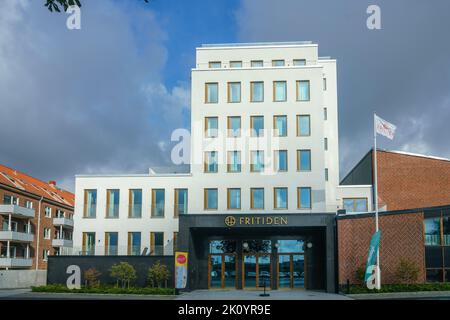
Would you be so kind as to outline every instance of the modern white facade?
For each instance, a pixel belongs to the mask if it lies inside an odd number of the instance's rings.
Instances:
[[[319,58],[318,45],[308,42],[268,43],[205,45],[197,49],[196,67],[192,68],[190,174],[159,174],[153,173],[137,175],[77,175],[76,180],[76,199],[73,243],[75,250],[98,254],[172,254],[178,227],[177,213],[196,214],[257,214],[326,213],[335,214],[347,198],[366,198],[369,211],[371,203],[371,186],[339,186],[338,106],[337,99],[337,75],[336,60],[329,58]],[[262,136],[254,136],[257,128],[263,132]],[[187,203],[183,199],[187,189]],[[184,190],[176,195],[177,188]]]

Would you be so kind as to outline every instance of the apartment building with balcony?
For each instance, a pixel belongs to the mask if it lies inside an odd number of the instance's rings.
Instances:
[[[142,255],[173,254],[174,250],[189,251],[189,288],[256,288],[266,284],[274,289],[302,287],[334,291],[335,282],[334,271],[334,218],[337,210],[352,201],[359,204],[354,208],[365,212],[372,210],[371,186],[339,186],[339,166],[337,76],[336,60],[328,57],[319,57],[317,44],[308,42],[203,45],[196,50],[196,63],[191,72],[191,133],[189,155],[190,170],[185,173],[161,173],[150,169],[148,174],[108,175],[77,175],[76,180],[76,196],[74,240],[74,250],[80,254],[111,255]],[[361,198],[367,199],[362,206]]]
[[[11,168],[1,165],[0,167],[0,269],[47,269],[47,256],[63,253],[73,246],[72,245],[74,195],[57,187],[55,182],[44,182]]]

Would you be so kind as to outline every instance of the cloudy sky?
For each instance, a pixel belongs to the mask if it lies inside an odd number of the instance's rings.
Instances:
[[[381,147],[446,157],[450,157],[450,41],[450,0],[232,0],[154,0],[147,5],[138,0],[82,0],[82,30],[66,29],[66,14],[49,13],[43,5],[46,0],[0,0],[0,162],[44,180],[57,180],[58,184],[70,190],[74,190],[74,175],[85,173],[144,173],[151,166],[170,165],[170,135],[173,129],[189,126],[190,68],[194,66],[196,46],[206,43],[311,40],[319,44],[319,54],[338,59],[338,77],[341,177],[368,151],[372,143],[372,115],[374,111],[398,126],[398,134],[394,142],[380,138]],[[367,8],[372,3],[381,7],[382,30],[370,30],[366,28]]]

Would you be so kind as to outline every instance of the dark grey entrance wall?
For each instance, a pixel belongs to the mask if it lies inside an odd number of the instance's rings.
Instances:
[[[61,284],[65,285],[70,274],[67,274],[67,268],[72,265],[80,266],[81,276],[81,283],[84,284],[84,272],[90,268],[94,268],[102,273],[99,279],[102,284],[115,284],[116,280],[110,277],[110,270],[113,265],[122,262],[126,262],[130,264],[135,268],[137,276],[135,283],[136,286],[143,287],[147,285],[147,277],[148,269],[158,261],[168,267],[170,273],[170,277],[167,284],[168,287],[174,287],[174,280],[172,275],[174,274],[174,256],[49,256],[48,260],[47,279],[47,284]]]
[[[305,252],[307,263],[307,283],[308,289],[323,289],[329,292],[336,292],[336,263],[335,230],[335,214],[311,213],[311,214],[216,214],[191,214],[179,216],[179,233],[177,246],[179,251],[189,251],[189,266],[188,289],[206,289],[208,285],[208,264],[207,259],[209,251],[209,241],[213,239],[277,239],[293,237],[298,237],[313,243],[313,247]],[[235,224],[229,227],[225,222],[226,217],[233,217]],[[271,224],[262,223],[262,218],[272,217]],[[245,218],[252,218],[253,224],[246,224]],[[238,279],[241,269],[238,264]],[[241,285],[238,280],[238,287]]]

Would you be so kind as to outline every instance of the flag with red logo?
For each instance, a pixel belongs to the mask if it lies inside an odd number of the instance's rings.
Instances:
[[[374,114],[375,119],[376,133],[384,136],[392,140],[394,139],[395,132],[396,130],[396,126],[375,115]]]

